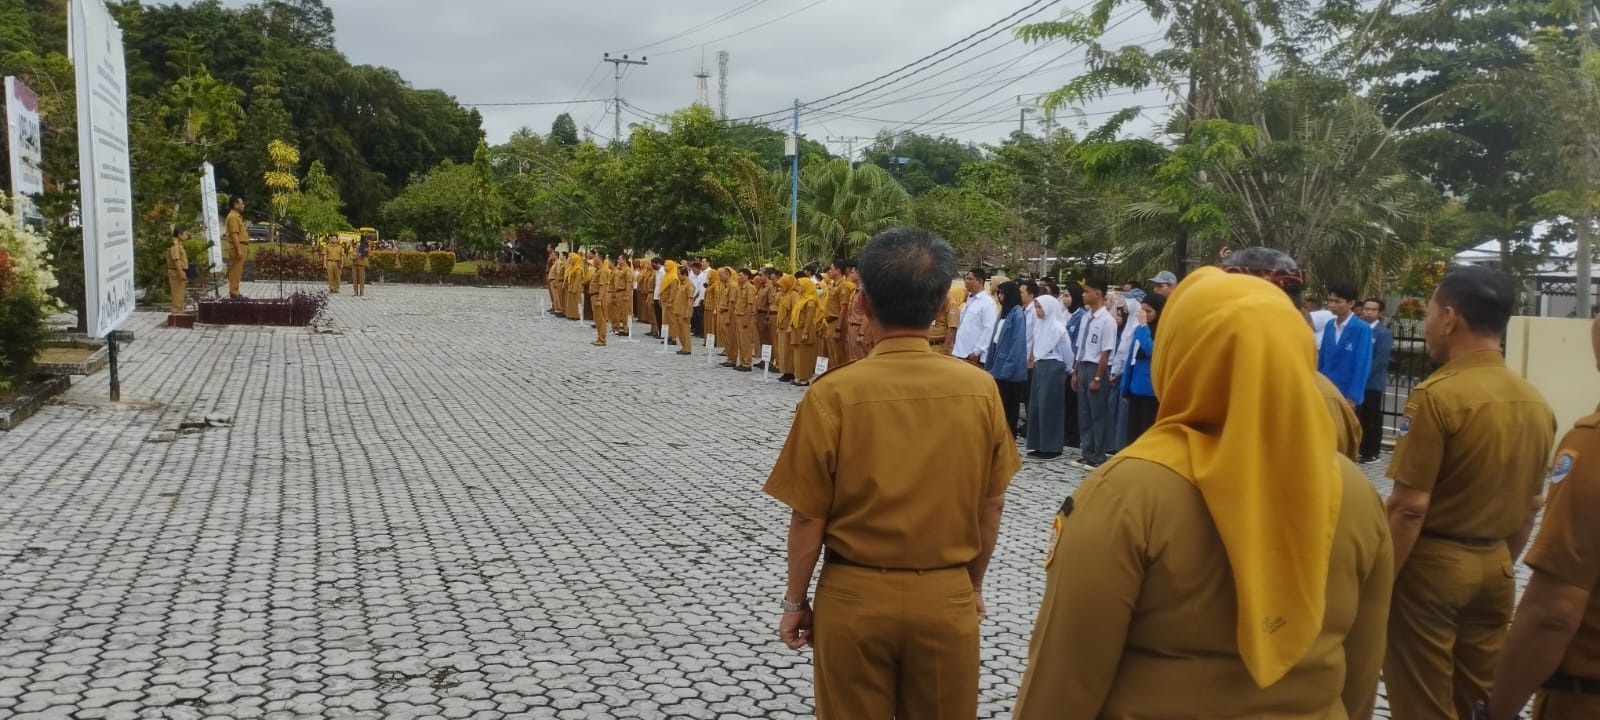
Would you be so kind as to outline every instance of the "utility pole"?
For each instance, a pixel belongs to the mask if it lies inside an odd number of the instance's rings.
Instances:
[[[647,58],[643,56],[635,61],[625,54],[618,58],[611,57],[609,53],[605,53],[602,61],[614,64],[614,93],[613,97],[614,125],[613,142],[621,141],[621,110],[620,83],[623,76],[625,65],[637,65],[642,66],[647,65]]]
[[[871,139],[858,136],[850,136],[838,137],[830,136],[826,138],[829,143],[842,143],[846,145],[847,149],[847,153],[846,157],[854,166],[854,145],[858,140]]]
[[[1586,1],[1578,12],[1579,73],[1582,87],[1582,116],[1578,119],[1583,129],[1583,150],[1579,155],[1584,161],[1581,215],[1576,222],[1575,273],[1575,316],[1581,319],[1591,318],[1593,311],[1592,264],[1594,210],[1590,195],[1600,187],[1600,168],[1596,168],[1596,140],[1593,129],[1600,118],[1595,116],[1596,102],[1594,85],[1588,69],[1588,62],[1593,49],[1591,33],[1594,7]]]
[[[793,116],[793,131],[791,136],[789,149],[792,161],[791,194],[790,243],[789,242],[790,271],[794,272],[798,269],[797,246],[798,218],[798,198],[799,132],[800,102],[795,98]]]
[[[728,72],[728,65],[730,57],[728,51],[718,51],[719,82],[719,117],[725,121],[727,118]]]

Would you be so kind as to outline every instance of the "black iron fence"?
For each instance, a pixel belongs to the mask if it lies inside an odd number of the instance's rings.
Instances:
[[[1429,356],[1424,343],[1422,320],[1387,320],[1394,337],[1388,372],[1389,380],[1383,403],[1385,435],[1390,438],[1394,437],[1399,418],[1403,415],[1408,396],[1413,388],[1435,370],[1439,366]]]

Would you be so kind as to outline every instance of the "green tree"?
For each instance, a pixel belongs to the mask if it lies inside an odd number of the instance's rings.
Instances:
[[[818,260],[853,256],[873,235],[905,222],[910,208],[910,199],[905,189],[884,170],[874,165],[852,166],[846,159],[837,158],[825,161],[816,161],[802,167],[799,192],[799,240],[802,244],[801,252],[811,259]]]
[[[503,225],[503,202],[497,187],[489,158],[489,149],[481,139],[474,154],[467,192],[459,212],[460,235],[463,246],[468,250],[481,252],[494,250],[499,247]]]
[[[910,132],[892,133],[885,131],[864,151],[862,162],[875,165],[889,172],[913,195],[920,195],[937,186],[955,186],[960,170],[965,164],[983,161],[985,157],[981,148],[946,137],[933,137]]]
[[[312,162],[301,185],[302,189],[291,197],[287,204],[288,217],[310,238],[319,238],[344,230],[350,229],[351,225],[341,212],[343,204],[336,187],[321,161]]]
[[[553,122],[550,135],[553,141],[562,148],[575,148],[580,141],[576,124],[572,117],[569,113],[561,113]]]

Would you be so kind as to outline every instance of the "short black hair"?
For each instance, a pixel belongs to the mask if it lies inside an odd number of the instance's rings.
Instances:
[[[1109,293],[1109,286],[1106,280],[1099,278],[1090,278],[1085,280],[1085,287],[1088,289],[1094,289],[1105,295]]]
[[[1357,301],[1359,296],[1354,284],[1346,281],[1339,281],[1328,284],[1327,295],[1331,297],[1334,296],[1353,302]]]
[[[656,256],[651,258],[650,263],[660,265],[664,264],[663,258],[659,256]]]
[[[853,267],[853,263],[850,260],[842,258],[836,258],[831,263],[832,267],[837,268],[842,273],[848,272]]]
[[[1025,279],[1018,282],[1020,287],[1027,290],[1030,296],[1037,298],[1040,294],[1038,282],[1032,279]]]
[[[244,196],[236,194],[231,196],[230,197],[228,205],[230,209],[236,204],[240,202],[244,201]]]
[[[922,229],[902,226],[885,231],[871,239],[861,253],[859,270],[862,289],[875,317],[883,327],[895,330],[927,330],[946,300],[950,277],[956,273],[956,253],[947,242]]]
[[[988,271],[980,266],[974,266],[968,271],[981,282],[985,282],[990,279],[991,276]]]
[[[176,238],[180,237],[187,232],[187,228],[179,226],[174,226],[172,232],[172,237]]]
[[[1479,266],[1468,266],[1449,271],[1440,282],[1434,294],[1434,300],[1441,306],[1454,308],[1471,330],[1479,334],[1503,336],[1514,310],[1514,284],[1508,275],[1495,269]]]
[[[754,274],[749,268],[742,268],[738,270],[738,274],[748,279]]]
[[[1375,303],[1379,306],[1380,313],[1386,311],[1386,304],[1381,298],[1375,297],[1369,297],[1361,302],[1362,306],[1368,303]]]

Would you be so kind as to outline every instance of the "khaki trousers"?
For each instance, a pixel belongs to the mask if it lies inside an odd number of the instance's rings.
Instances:
[[[229,296],[235,296],[240,295],[240,287],[244,265],[244,261],[242,257],[231,261],[228,265],[228,278]]]
[[[604,298],[598,295],[592,295],[591,306],[595,313],[594,321],[597,332],[597,343],[602,345],[606,343],[606,334],[608,327],[607,315],[606,312],[608,304]]]
[[[772,357],[774,364],[773,370],[783,373],[791,373],[792,360],[789,353],[791,332],[790,330],[780,328],[775,331],[775,343],[773,348]]]
[[[1505,543],[1484,547],[1474,547],[1425,535],[1419,538],[1395,584],[1390,616],[1388,646],[1383,673],[1392,720],[1468,720],[1474,704],[1485,700],[1512,615],[1515,592],[1513,566]]]
[[[668,331],[669,339],[676,341],[679,352],[692,352],[693,339],[690,330],[690,317],[686,316],[670,317]]]
[[[829,361],[828,365],[830,370],[844,364],[847,360],[847,351],[845,347],[845,339],[841,327],[841,320],[836,318],[827,321],[826,335],[824,339],[825,346],[822,351]]]
[[[790,356],[792,360],[792,368],[787,371],[792,373],[797,381],[809,381],[815,376],[818,354],[817,339],[813,336],[812,340],[806,341],[795,340],[791,342]]]
[[[614,292],[608,304],[607,315],[613,331],[626,334],[627,330],[628,318],[630,313],[628,305],[631,295],[631,290],[621,292]]]
[[[336,293],[340,292],[341,271],[339,263],[334,261],[325,262],[330,293]]]
[[[814,599],[815,698],[818,719],[881,720],[904,718],[915,720],[969,720],[976,716],[979,673],[979,625],[970,578],[965,568],[924,571],[889,571],[824,564]]]
[[[1579,694],[1570,692],[1554,692],[1542,690],[1536,694],[1533,704],[1533,720],[1569,720],[1595,718],[1600,717],[1600,696]]]
[[[182,314],[186,307],[186,274],[181,273],[168,273],[169,289],[172,314]]]
[[[736,362],[738,366],[747,368],[752,366],[757,339],[756,320],[754,316],[740,316],[735,319],[734,337],[738,352]]]
[[[580,315],[582,311],[582,300],[581,285],[577,288],[568,288],[566,295],[565,316],[568,320],[575,321],[580,320]]]
[[[359,296],[364,295],[366,266],[363,264],[353,265],[353,282],[355,294]]]

